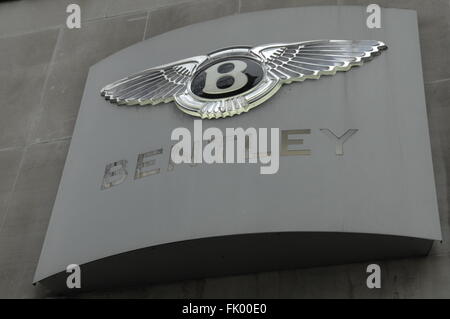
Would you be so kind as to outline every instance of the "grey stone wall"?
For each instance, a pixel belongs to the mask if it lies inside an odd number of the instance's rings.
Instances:
[[[366,289],[366,264],[357,264],[216,278],[121,290],[85,294],[81,297],[205,298],[225,297],[238,298],[304,298],[367,298],[450,297],[450,220],[448,202],[449,198],[450,136],[450,0],[366,0],[186,0],[24,0],[0,3],[0,298],[17,298],[56,297],[41,287],[31,285],[69,145],[89,66],[119,50],[144,39],[183,26],[222,16],[272,8],[311,5],[365,5],[375,2],[384,7],[410,8],[418,11],[424,77],[435,174],[443,236],[443,242],[435,244],[429,256],[425,258],[385,261],[379,261],[382,268],[382,288],[373,290]],[[83,22],[81,30],[65,29],[66,7],[69,3],[81,4]]]

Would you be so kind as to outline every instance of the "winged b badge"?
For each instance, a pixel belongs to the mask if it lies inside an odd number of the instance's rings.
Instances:
[[[183,112],[206,119],[222,118],[246,112],[267,100],[279,90],[282,85],[307,79],[318,79],[323,75],[334,75],[338,71],[348,71],[351,67],[361,65],[388,47],[382,42],[370,40],[355,41],[347,40],[318,40],[285,44],[271,44],[254,47],[232,47],[219,50],[206,55],[193,57],[168,64],[148,69],[110,84],[101,90],[102,96],[114,103],[121,105],[152,105],[174,101]]]

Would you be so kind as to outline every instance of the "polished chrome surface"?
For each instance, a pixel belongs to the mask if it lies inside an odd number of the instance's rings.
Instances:
[[[354,41],[350,40],[317,40],[285,44],[269,44],[252,48],[246,47],[234,47],[221,49],[204,56],[198,56],[157,67],[148,69],[108,85],[101,90],[101,94],[108,100],[119,105],[153,105],[175,101],[178,107],[184,112],[197,117],[212,119],[236,115],[246,112],[267,100],[284,84],[311,79],[318,79],[323,75],[333,75],[340,71],[348,71],[354,66],[358,66],[370,60],[388,47],[383,42],[371,40]],[[232,96],[212,98],[203,98],[193,93],[191,89],[191,84],[195,76],[220,62],[231,61],[237,58],[248,58],[260,64],[264,73],[263,79],[255,85],[244,92],[237,92]]]

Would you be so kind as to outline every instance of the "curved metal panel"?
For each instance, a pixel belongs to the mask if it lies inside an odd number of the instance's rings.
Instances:
[[[358,248],[353,255],[342,250],[344,258],[328,258],[325,264],[426,254],[432,241],[441,238],[435,191],[425,104],[416,16],[412,10],[382,9],[383,29],[367,29],[364,23],[366,13],[363,7],[324,7],[286,8],[285,9],[241,14],[193,25],[166,33],[123,50],[93,66],[90,71],[59,190],[34,281],[59,278],[69,264],[90,265],[99,273],[105,271],[103,261],[111,257],[117,263],[130,252],[154,248],[169,260],[175,250],[163,250],[178,243],[211,243],[210,238],[221,238],[220,248],[235,264],[240,261],[230,257],[238,244],[233,238],[258,234],[317,234],[313,241],[306,236],[282,236],[288,241],[307,241],[309,263],[298,263],[295,247],[306,242],[296,242],[286,250],[293,259],[286,258],[280,267],[318,265],[335,247],[336,240],[341,237],[351,247],[359,247],[356,233],[366,237],[367,253]],[[253,47],[266,43],[291,43],[312,39],[375,39],[389,44],[389,50],[361,68],[318,81],[293,83],[281,90],[261,107],[239,116],[216,121],[202,120],[203,129],[215,126],[224,131],[228,127],[280,128],[282,140],[291,134],[302,135],[303,143],[294,150],[281,146],[279,172],[273,175],[260,175],[258,166],[245,164],[173,165],[169,159],[172,129],[179,127],[193,128],[193,117],[178,110],[175,103],[151,107],[121,107],[112,105],[98,94],[105,85],[150,67],[162,65],[226,47]],[[228,268],[232,273],[277,268],[270,260],[276,257],[275,250],[267,248],[276,246],[276,236],[263,236],[258,247],[258,240],[245,241],[268,263],[266,268]],[[182,276],[175,270],[167,272],[167,280],[191,277],[188,272]],[[205,270],[205,275],[227,274],[213,261],[211,273]],[[194,255],[187,258],[190,265],[201,264],[202,260]],[[112,278],[133,279],[133,274],[128,271]],[[156,276],[160,268],[148,269]],[[117,179],[104,181],[105,174]],[[344,149],[337,139],[346,140]]]

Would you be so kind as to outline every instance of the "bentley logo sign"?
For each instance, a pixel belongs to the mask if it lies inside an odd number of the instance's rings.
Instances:
[[[219,50],[206,55],[194,57],[146,70],[108,85],[102,89],[101,93],[107,100],[122,105],[142,105],[175,102],[182,111],[195,116],[210,119],[226,117],[246,112],[270,98],[282,85],[307,79],[319,79],[321,75],[332,75],[339,71],[348,71],[351,67],[361,65],[388,47],[380,41],[365,40],[361,41],[339,40],[317,40],[286,44],[272,44],[254,47],[232,47]]]

